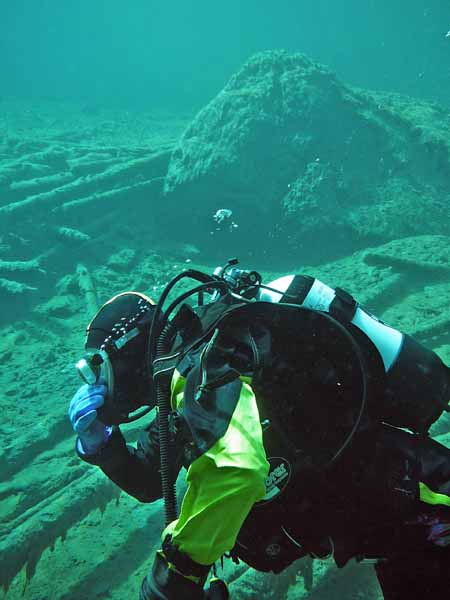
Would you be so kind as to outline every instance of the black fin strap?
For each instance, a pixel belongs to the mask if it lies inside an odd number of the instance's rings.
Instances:
[[[185,553],[173,544],[171,535],[167,535],[162,545],[162,549],[167,560],[171,563],[185,576],[206,577],[212,565],[202,565],[194,561]]]

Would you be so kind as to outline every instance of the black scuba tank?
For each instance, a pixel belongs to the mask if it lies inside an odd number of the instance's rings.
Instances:
[[[426,348],[411,337],[384,323],[363,309],[350,294],[339,288],[334,289],[311,277],[299,275],[290,275],[278,279],[268,284],[268,289],[262,289],[257,299],[272,302],[295,302],[306,308],[329,313],[337,319],[353,333],[361,332],[358,342],[367,356],[376,353],[382,362],[385,378],[382,392],[378,396],[376,405],[371,406],[373,417],[383,422],[419,433],[426,433],[443,412],[449,410],[450,394],[450,370],[434,352]]]

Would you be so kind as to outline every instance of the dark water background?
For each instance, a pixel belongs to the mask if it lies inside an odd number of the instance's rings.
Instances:
[[[200,107],[219,91],[232,73],[252,54],[261,50],[277,48],[304,52],[327,65],[346,81],[362,87],[400,92],[450,103],[450,38],[444,37],[450,28],[450,4],[443,0],[286,0],[229,0],[221,2],[206,0],[164,2],[152,0],[33,0],[2,0],[0,16],[0,54],[1,94],[11,96],[48,97],[94,104],[116,104],[142,108],[158,105],[177,107]]]

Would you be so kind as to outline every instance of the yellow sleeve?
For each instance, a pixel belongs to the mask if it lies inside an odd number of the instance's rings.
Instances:
[[[208,565],[214,562],[233,547],[240,529],[254,503],[265,495],[265,482],[269,469],[263,444],[259,413],[252,389],[248,383],[243,383],[238,402],[232,416],[226,433],[206,452],[192,463],[187,474],[187,490],[182,503],[178,520],[169,525],[163,534],[171,533],[173,543],[190,556],[196,563]]]

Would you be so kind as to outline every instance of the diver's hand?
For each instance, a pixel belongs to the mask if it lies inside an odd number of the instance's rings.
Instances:
[[[78,435],[77,445],[82,454],[95,454],[108,440],[113,429],[97,419],[97,409],[103,405],[107,390],[104,380],[100,379],[97,383],[89,385],[85,384],[78,389],[71,401],[68,413],[73,429]]]

